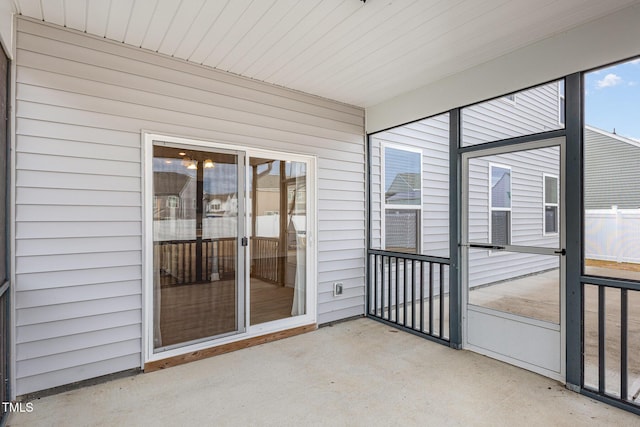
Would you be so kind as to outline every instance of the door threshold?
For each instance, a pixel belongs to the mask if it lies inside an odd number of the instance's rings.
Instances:
[[[317,329],[317,324],[312,324],[249,338],[200,350],[155,361],[145,363],[144,368],[145,373],[152,372],[207,358],[223,354],[290,337],[313,331]]]

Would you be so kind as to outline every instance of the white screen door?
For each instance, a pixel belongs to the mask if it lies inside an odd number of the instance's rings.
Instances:
[[[564,248],[565,239],[563,231],[564,169],[564,138],[545,140],[471,152],[463,154],[462,260],[465,303],[464,335],[466,348],[559,380],[564,380]]]

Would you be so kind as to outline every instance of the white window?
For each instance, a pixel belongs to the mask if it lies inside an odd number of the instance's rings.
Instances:
[[[490,240],[491,244],[508,245],[511,243],[511,216],[512,204],[511,197],[512,193],[511,186],[511,168],[508,166],[489,164],[490,186],[489,190],[490,206]]]
[[[560,125],[565,125],[565,90],[564,79],[558,80],[558,121]]]
[[[166,207],[171,208],[177,208],[179,204],[179,197],[177,196],[168,196],[168,198],[166,200]]]
[[[383,188],[382,203],[384,211],[383,222],[383,247],[387,250],[400,252],[419,253],[421,244],[422,178],[422,152],[418,149],[387,145],[382,145],[383,171]]]
[[[544,207],[544,226],[543,235],[557,234],[559,225],[559,209],[558,196],[559,192],[558,183],[558,177],[553,175],[543,174],[543,185]]]

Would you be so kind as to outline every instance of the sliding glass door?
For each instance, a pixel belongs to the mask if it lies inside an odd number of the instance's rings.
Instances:
[[[306,314],[306,277],[307,197],[307,163],[270,158],[252,157],[249,161],[250,171],[249,180],[251,253],[250,260],[250,324],[253,325]]]
[[[308,249],[313,221],[313,199],[309,193],[313,176],[312,159],[261,150],[234,148],[178,138],[149,135],[147,139],[147,192],[146,203],[147,265],[148,348],[149,359],[158,359],[262,334],[315,323],[314,293],[309,291],[315,269]]]
[[[242,246],[244,233],[243,212],[243,174],[244,154],[240,152],[204,149],[200,147],[179,146],[158,142],[153,146],[153,335],[154,351],[161,351],[174,347],[244,331],[243,253]]]

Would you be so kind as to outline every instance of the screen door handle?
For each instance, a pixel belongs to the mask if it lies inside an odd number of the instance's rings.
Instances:
[[[555,254],[558,254],[564,256],[566,255],[566,249],[562,248],[564,249],[554,251]]]
[[[488,249],[497,250],[504,250],[507,248],[504,246],[499,245],[479,244],[469,244],[469,247],[474,248]]]

